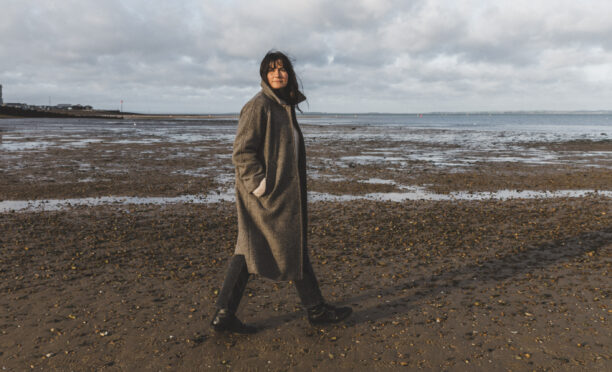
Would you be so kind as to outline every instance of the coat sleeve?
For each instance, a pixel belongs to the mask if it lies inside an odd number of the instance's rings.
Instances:
[[[240,116],[236,135],[233,147],[233,152],[232,159],[237,171],[237,175],[250,193],[254,191],[265,177],[265,168],[263,160],[262,149],[267,123],[267,113],[264,107],[256,102],[249,102],[242,110]]]

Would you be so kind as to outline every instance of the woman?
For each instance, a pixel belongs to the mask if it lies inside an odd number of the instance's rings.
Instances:
[[[348,317],[353,310],[349,307],[334,307],[324,302],[318,283],[311,266],[307,249],[307,212],[306,167],[304,140],[296,119],[295,108],[306,98],[299,90],[298,81],[289,57],[280,52],[268,52],[260,64],[261,90],[241,110],[232,156],[236,171],[236,197],[238,221],[238,237],[234,256],[231,258],[224,282],[217,301],[217,310],[211,322],[212,329],[219,332],[252,333],[256,331],[254,327],[243,324],[235,315],[250,274],[256,274],[275,280],[293,280],[302,304],[306,308],[309,322],[314,325],[338,322]]]

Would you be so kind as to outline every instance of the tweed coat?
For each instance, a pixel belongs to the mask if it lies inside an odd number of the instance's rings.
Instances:
[[[266,83],[261,82],[262,90],[253,97],[241,110],[237,131],[234,143],[232,159],[235,166],[236,181],[235,185],[238,222],[238,235],[235,254],[244,255],[249,273],[256,274],[276,280],[295,280],[303,278],[303,256],[306,252],[307,217],[306,167],[304,140],[296,119],[294,108],[280,99]],[[252,193],[265,177],[265,192],[259,198]],[[306,98],[301,95],[298,101],[302,101]]]

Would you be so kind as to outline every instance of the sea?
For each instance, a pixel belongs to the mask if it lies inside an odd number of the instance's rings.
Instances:
[[[599,141],[612,140],[612,112],[586,114],[518,113],[490,114],[486,113],[460,113],[412,114],[338,114],[304,115],[298,118],[299,123],[333,127],[343,126],[361,127],[358,133],[364,132],[363,127],[373,128],[366,132],[368,136],[387,137],[391,134],[395,136],[399,135],[402,140],[424,140],[432,143],[453,144],[474,148],[485,146],[490,151],[491,144],[500,143],[551,142],[561,142],[581,140]]]
[[[436,167],[455,167],[468,166],[485,158],[489,161],[514,161],[538,164],[556,164],[576,161],[577,155],[565,158],[561,154],[534,146],[524,147],[526,143],[541,144],[576,141],[593,142],[612,142],[612,112],[593,113],[439,113],[417,114],[332,114],[309,113],[298,115],[298,121],[302,124],[306,143],[336,143],[340,140],[360,144],[376,141],[407,141],[429,145],[428,148],[398,152],[397,148],[373,149],[362,155],[337,161],[364,163],[399,162],[410,160],[424,160]],[[0,119],[0,172],[9,158],[14,160],[20,151],[44,151],[50,147],[78,148],[113,137],[114,143],[149,143],[160,142],[195,143],[211,140],[231,145],[235,135],[237,115],[210,115],[205,117],[151,120],[29,118],[15,119]],[[595,190],[564,190],[552,192],[500,190],[496,193],[461,193],[438,195],[419,188],[408,189],[404,193],[383,195],[345,196],[313,194],[310,200],[351,200],[357,198],[398,201],[420,199],[435,200],[462,199],[561,197],[587,195]],[[110,196],[103,198],[70,199],[71,204],[138,203],[212,202],[233,201],[231,174],[227,173],[228,187],[209,195],[188,195],[176,198],[127,198]],[[14,209],[23,210],[66,205],[66,200],[47,201],[0,201],[0,212]],[[588,166],[591,160],[596,159],[599,165],[612,170],[612,151],[587,151],[578,155],[578,160]],[[612,191],[598,190],[599,195],[612,196]]]
[[[308,114],[298,115],[298,121],[306,123],[324,125],[347,125],[386,126],[398,126],[416,128],[433,128],[453,130],[458,129],[485,130],[489,131],[524,130],[536,130],[562,128],[572,131],[580,131],[600,128],[609,130],[612,123],[612,112],[603,112],[599,113],[499,113],[447,113],[413,114],[385,114],[381,113],[365,114]]]
[[[550,114],[514,113],[497,114],[479,113],[458,113],[448,114],[444,113],[428,114],[340,114],[306,115],[298,120],[302,123],[333,126],[341,125],[377,127],[382,131],[391,128],[403,128],[418,131],[436,130],[458,135],[469,134],[481,139],[503,138],[508,136],[507,141],[523,141],[530,138],[535,140],[550,141],[563,141],[584,139],[593,140],[612,139],[612,112],[593,114]]]
[[[369,127],[376,129],[368,132],[384,136],[385,132],[391,129],[432,130],[447,131],[453,133],[468,133],[486,137],[511,137],[521,141],[527,138],[551,141],[563,141],[580,139],[599,140],[612,139],[612,111],[599,113],[573,113],[569,114],[537,113],[447,113],[421,114],[347,114],[309,113],[298,115],[298,121],[302,124],[331,127],[341,126]],[[196,135],[209,129],[218,129],[219,122],[235,123],[238,115],[224,114],[202,116],[192,119],[187,118],[160,120],[85,119],[34,118],[12,119],[0,119],[0,133],[16,129],[24,133],[34,133],[40,131],[63,132],[71,133],[94,130],[104,131],[133,132],[136,126],[138,132],[159,134],[168,133],[172,134],[180,130],[188,136],[188,128],[195,129]],[[196,126],[202,126],[202,131],[196,130]],[[225,137],[224,130],[220,137]]]

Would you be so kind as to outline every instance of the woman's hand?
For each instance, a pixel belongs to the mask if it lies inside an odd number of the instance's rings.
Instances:
[[[265,193],[266,189],[266,178],[263,178],[262,180],[256,189],[252,192],[256,197],[260,197]]]

